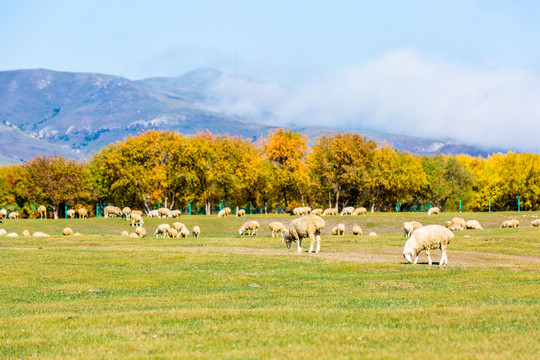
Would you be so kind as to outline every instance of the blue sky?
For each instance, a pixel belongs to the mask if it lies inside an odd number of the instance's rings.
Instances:
[[[337,113],[335,123],[345,127],[360,127],[389,132],[401,132],[423,136],[444,137],[486,146],[502,144],[514,149],[540,151],[535,139],[523,131],[538,123],[540,112],[533,95],[540,94],[540,48],[537,44],[540,33],[540,1],[280,1],[161,1],[3,1],[0,7],[0,70],[27,68],[46,68],[55,70],[108,73],[134,79],[156,76],[176,76],[199,67],[208,67],[249,76],[294,89],[294,93],[270,87],[259,89],[259,96],[267,96],[266,103],[254,98],[246,110],[226,99],[215,109],[236,111],[240,115],[252,116],[272,108],[274,122],[293,123],[309,123],[309,117],[317,124],[328,122],[327,117]],[[474,127],[474,132],[493,131],[490,142],[483,138],[447,130],[452,123]],[[241,91],[241,85],[228,82],[220,88],[227,92]],[[493,130],[510,122],[515,125],[515,133]]]

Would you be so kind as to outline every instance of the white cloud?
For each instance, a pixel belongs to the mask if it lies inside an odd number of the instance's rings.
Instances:
[[[399,134],[455,140],[464,143],[490,148],[514,149],[520,151],[540,151],[536,128],[540,122],[540,77],[532,71],[513,69],[471,67],[427,59],[411,49],[393,52],[364,63],[347,67],[336,73],[316,79],[310,83],[295,89],[289,89],[272,84],[250,81],[236,77],[224,76],[213,86],[214,101],[211,109],[237,115],[254,120],[263,120],[280,125],[326,125],[332,127],[371,130]]]

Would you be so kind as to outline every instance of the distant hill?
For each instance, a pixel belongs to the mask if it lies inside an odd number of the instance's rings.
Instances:
[[[0,71],[0,164],[24,161],[36,155],[54,153],[73,158],[83,158],[107,144],[121,140],[130,135],[149,129],[175,130],[189,135],[207,129],[215,134],[225,132],[251,139],[264,135],[275,126],[263,124],[207,110],[201,105],[211,101],[208,88],[224,74],[216,70],[208,69],[195,70],[178,77],[152,78],[134,81],[121,77],[101,74],[60,72],[41,69]],[[393,144],[399,150],[430,154],[440,152],[453,153],[486,154],[481,150],[458,143],[362,131],[358,131],[369,138]],[[337,129],[314,127],[294,129],[312,137],[322,131],[331,132]]]

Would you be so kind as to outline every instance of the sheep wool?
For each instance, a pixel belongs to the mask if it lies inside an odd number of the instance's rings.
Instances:
[[[40,219],[47,218],[47,209],[44,205],[40,205],[37,210],[40,216]],[[69,214],[68,215],[69,217]]]
[[[317,208],[319,209],[313,209],[311,212],[312,216],[313,215],[321,216],[323,213],[323,209]]]
[[[65,236],[69,236],[73,235],[73,230],[71,228],[67,227],[63,229],[63,235]]]
[[[482,226],[480,224],[477,220],[469,220],[465,222],[465,227],[466,229],[483,230]]]
[[[144,225],[144,222],[141,215],[137,214],[132,214],[131,217],[131,226],[140,226]]]
[[[440,214],[440,209],[437,207],[433,207],[428,210],[427,215],[436,215]]]
[[[165,237],[166,235],[167,230],[170,226],[167,224],[159,224],[157,228],[154,233],[156,236],[157,237]]]
[[[257,235],[259,227],[259,223],[256,221],[251,221],[244,223],[239,230],[239,234],[242,235],[248,235],[252,236],[253,235]]]
[[[42,232],[34,232],[32,235],[32,237],[48,237],[51,236]]]
[[[446,249],[451,240],[454,238],[454,234],[448,229],[440,225],[428,225],[414,231],[410,238],[407,241],[404,246],[403,255],[407,262],[416,264],[418,259],[418,254],[423,250],[425,250],[428,257],[429,266],[432,262],[430,255],[430,250],[438,248],[440,249],[442,253],[439,265],[447,265],[447,253]]]
[[[345,228],[344,224],[338,224],[337,226],[332,229],[332,235],[344,235],[345,229]]]
[[[302,252],[302,246],[301,248],[302,239],[307,238],[311,238],[311,244],[309,252],[313,251],[315,241],[317,241],[317,247],[316,252],[320,252],[320,235],[325,225],[325,221],[321,217],[314,215],[309,215],[293,220],[289,226],[284,236],[284,241],[289,249],[293,241],[298,241],[298,252]]]
[[[353,227],[352,232],[353,230],[353,235],[362,235],[362,228],[359,226],[357,225]]]
[[[140,226],[138,226],[137,228],[136,226],[135,232],[140,238],[144,237],[148,234],[147,233],[144,227]]]
[[[411,236],[412,233],[417,229],[423,226],[422,225],[422,224],[416,221],[412,221],[408,222],[404,222],[403,224],[404,236],[407,237]]]
[[[200,235],[200,227],[198,226],[194,226],[192,230],[192,233],[194,238],[198,238]]]
[[[188,229],[186,228],[188,227],[183,227],[179,232],[179,237],[186,238],[188,237],[190,233]]]
[[[540,227],[540,219],[537,219],[533,221],[531,223],[532,228],[533,227]]]
[[[21,236],[25,237],[29,237],[30,236],[30,232],[28,230],[24,230],[21,235]]]
[[[353,215],[357,216],[358,215],[366,215],[367,211],[368,210],[364,207],[359,207],[354,210]]]
[[[269,224],[269,227],[272,232],[272,237],[274,237],[278,235],[278,232],[281,237],[282,237],[286,230],[285,226],[280,222],[273,222]]]
[[[67,216],[71,219],[74,219],[75,217],[75,211],[74,209],[70,209],[66,211]]]
[[[347,207],[343,208],[341,213],[340,214],[341,216],[348,215],[352,215],[354,213],[355,209],[354,207]]]
[[[5,220],[7,217],[7,210],[3,208],[4,209],[0,209],[0,223],[5,222]]]
[[[332,215],[334,216],[338,215],[338,210],[335,208],[328,208],[323,211],[322,216]]]
[[[79,218],[83,219],[84,218],[88,218],[88,211],[84,208],[80,208],[77,212],[79,216]]]
[[[127,236],[125,237],[129,236],[129,233],[127,231],[123,231],[121,234],[121,236]]]
[[[500,228],[515,228],[519,227],[519,221],[517,220],[506,220],[501,224]]]
[[[8,234],[7,233],[5,229],[0,229],[0,236],[4,236]]]

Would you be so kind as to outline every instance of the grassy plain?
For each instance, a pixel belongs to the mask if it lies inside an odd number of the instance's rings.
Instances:
[[[259,236],[241,238],[236,231],[246,219],[183,215],[179,220],[188,226],[199,225],[203,231],[200,239],[127,238],[119,235],[122,230],[132,231],[125,221],[119,219],[59,220],[14,220],[0,226],[9,232],[40,231],[50,234],[50,238],[0,238],[0,358],[81,359],[108,358],[268,359],[438,358],[447,359],[537,359],[540,349],[540,230],[529,225],[540,213],[445,213],[435,216],[413,213],[380,213],[357,217],[327,217],[320,254],[296,253],[296,249],[287,250],[278,238],[272,238],[266,224],[277,219],[287,225],[293,218],[285,215],[251,215],[263,225]],[[457,232],[448,250],[449,267],[428,266],[422,254],[418,265],[405,265],[401,253],[404,241],[401,224],[407,220],[441,224],[455,216],[479,220],[486,230]],[[342,237],[329,236],[330,229],[339,222],[346,224],[349,234]],[[522,227],[515,229],[499,229],[500,222],[510,218],[519,218]],[[160,223],[173,220],[144,219],[149,234]],[[82,233],[82,237],[61,237],[65,225]],[[362,226],[365,235],[353,237],[349,231],[355,223]],[[432,257],[437,263],[440,252],[434,251]],[[371,231],[377,232],[377,237],[365,236]]]

